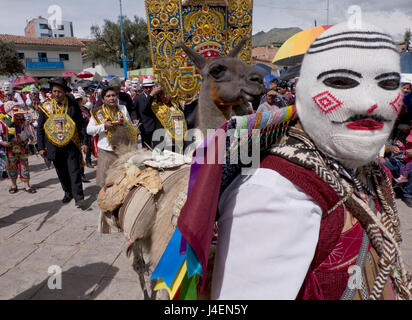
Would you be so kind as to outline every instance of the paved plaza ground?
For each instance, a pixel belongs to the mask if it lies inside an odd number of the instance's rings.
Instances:
[[[99,210],[95,201],[98,189],[95,185],[95,170],[86,168],[86,176],[90,179],[91,183],[84,183],[85,198],[90,208],[84,212],[76,208],[73,201],[66,205],[62,204],[63,193],[55,172],[54,168],[48,169],[39,156],[30,156],[31,182],[38,192],[34,194],[25,193],[23,184],[19,183],[19,191],[16,195],[7,193],[10,185],[8,180],[0,180],[0,299],[30,299],[37,300],[54,299],[58,300],[67,299],[108,299],[112,300],[119,299],[141,300],[145,298],[138,280],[138,275],[132,270],[131,261],[125,256],[126,242],[123,234],[100,234],[97,230]],[[412,209],[407,207],[402,201],[397,200],[401,217],[403,237],[403,253],[408,269],[412,271]],[[62,270],[62,289],[51,290],[48,286],[49,275],[48,270],[51,265],[58,265]]]
[[[73,200],[67,205],[62,204],[63,193],[54,168],[48,169],[40,156],[30,156],[31,183],[37,190],[37,194],[29,194],[24,191],[24,185],[20,182],[18,194],[8,194],[9,184],[8,180],[0,180],[0,299],[144,299],[138,280],[138,275],[132,270],[131,261],[125,256],[126,242],[122,233],[110,234],[100,234],[97,230],[99,210],[95,200],[98,189],[95,185],[95,169],[86,168],[86,176],[92,182],[83,184],[85,197],[90,209],[83,211],[76,208]],[[49,290],[48,280],[52,273],[48,274],[48,267],[56,265],[62,268],[62,289]]]

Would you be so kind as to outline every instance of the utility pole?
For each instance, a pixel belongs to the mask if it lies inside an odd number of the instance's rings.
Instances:
[[[327,0],[327,23],[325,24],[329,25],[329,0]]]
[[[119,0],[120,4],[120,16],[121,32],[122,50],[122,59],[118,61],[123,61],[124,76],[124,80],[127,80],[127,62],[131,62],[134,60],[127,60],[125,52],[124,39],[123,25],[122,16],[122,2],[123,1]]]

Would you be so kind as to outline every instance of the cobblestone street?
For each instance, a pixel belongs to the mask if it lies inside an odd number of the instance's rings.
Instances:
[[[25,193],[20,182],[18,194],[8,194],[9,182],[5,180],[0,180],[0,299],[112,299],[143,299],[144,295],[140,287],[137,274],[132,269],[131,262],[125,255],[126,243],[123,234],[101,234],[97,231],[98,217],[98,208],[95,200],[98,189],[95,185],[95,170],[86,168],[86,176],[90,179],[91,183],[84,183],[85,198],[90,208],[85,211],[75,208],[74,200],[64,206],[62,203],[63,193],[56,175],[54,168],[48,169],[40,157],[30,156],[31,185],[38,189],[36,194]],[[412,271],[412,210],[401,201],[397,200],[401,218],[403,237],[403,255],[408,269]],[[49,274],[48,268],[53,265],[62,267],[62,290],[49,290],[48,285]]]

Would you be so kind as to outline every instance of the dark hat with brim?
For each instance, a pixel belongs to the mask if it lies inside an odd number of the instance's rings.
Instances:
[[[49,82],[51,90],[52,88],[52,87],[56,85],[61,87],[63,88],[65,92],[71,92],[72,90],[72,89],[68,87],[66,81],[62,78],[56,78]]]

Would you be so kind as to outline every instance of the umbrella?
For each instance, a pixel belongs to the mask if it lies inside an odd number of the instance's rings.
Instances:
[[[84,80],[81,80],[77,82],[76,81],[75,87],[78,88],[76,87],[81,86],[83,88],[90,86],[92,83],[92,81],[91,80],[87,80],[83,79]]]
[[[280,82],[279,78],[272,74],[268,74],[270,75],[265,76],[263,80],[264,82],[265,87],[268,89],[270,88],[270,82],[274,79],[276,79],[278,83]]]
[[[412,52],[402,52],[401,54],[400,52],[401,64],[401,72],[404,73],[412,73]]]
[[[68,71],[69,72],[65,72],[61,74],[61,77],[76,77],[76,73]]]
[[[323,32],[331,27],[331,25],[325,25],[304,30],[294,35],[285,42],[283,44],[279,49],[272,62],[273,64],[285,66],[289,66],[297,64],[302,62],[304,55],[307,51],[311,45],[314,40]]]
[[[301,64],[297,64],[297,65],[289,67],[280,77],[280,80],[285,81],[289,81],[289,80],[294,78],[299,77]]]
[[[81,78],[92,78],[94,76],[91,72],[85,71],[84,71],[80,72],[80,73],[76,75],[76,77]]]
[[[271,74],[272,70],[272,68],[264,64],[260,63],[255,63],[257,64],[253,64],[252,68],[256,71],[261,75],[264,77]]]
[[[22,76],[20,77],[19,77],[13,82],[13,86],[21,86],[35,83],[38,81],[34,78],[29,76]]]

